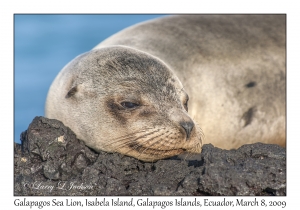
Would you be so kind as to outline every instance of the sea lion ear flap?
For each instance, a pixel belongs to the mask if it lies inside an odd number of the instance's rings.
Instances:
[[[73,87],[70,89],[65,97],[65,98],[69,98],[75,95],[78,90],[77,86],[76,86],[74,87]]]

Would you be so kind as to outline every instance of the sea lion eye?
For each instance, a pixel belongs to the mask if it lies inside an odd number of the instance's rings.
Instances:
[[[187,99],[184,104],[183,104],[186,111],[188,112],[188,100],[190,99]]]
[[[121,103],[122,107],[123,107],[127,109],[132,109],[138,107],[136,106],[140,106],[138,104],[130,102],[123,102]]]

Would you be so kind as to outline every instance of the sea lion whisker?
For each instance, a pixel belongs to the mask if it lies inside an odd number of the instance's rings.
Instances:
[[[176,146],[174,146],[172,147],[167,150],[161,149],[161,147],[159,147],[155,148],[155,152],[154,150],[152,154],[161,154],[162,151],[166,152],[164,153],[167,154],[172,153],[170,152],[176,149]],[[150,145],[141,152],[139,156],[140,156],[149,149],[153,150],[151,149],[153,148],[149,148],[152,146],[156,144],[157,142],[156,140],[154,143]],[[159,138],[158,140],[160,140]]]
[[[146,146],[139,144],[142,142],[137,142],[136,144],[130,147],[129,146],[130,150],[125,153],[129,153],[128,152],[133,150],[137,151],[138,149],[139,148],[144,147]],[[148,139],[144,139],[144,142],[150,141],[156,138],[161,136],[162,135],[164,134],[159,134],[161,135],[155,136],[153,137]],[[160,140],[159,138],[157,141],[156,141],[152,144],[149,146],[153,146],[156,142]],[[139,154],[138,158],[140,156]]]
[[[133,132],[125,135],[124,136],[120,136],[116,138],[112,138],[111,140],[116,140],[127,137],[128,136],[135,135],[141,133],[143,133],[147,131],[153,129],[151,128],[146,128],[137,132]]]
[[[116,141],[112,141],[105,144],[103,145],[106,146],[122,146],[128,144],[126,143],[133,140],[131,139],[136,137],[137,136],[133,135],[131,137],[129,136],[125,138],[120,138],[120,139]],[[121,144],[118,144],[119,143]]]
[[[144,154],[144,151],[145,153],[148,149],[152,149],[150,147],[154,145],[162,139],[158,139],[155,141],[143,150],[138,157],[139,157]],[[159,137],[165,134],[160,134],[162,135],[159,135],[156,137],[155,138]],[[156,148],[156,150],[159,150],[159,148]],[[168,135],[170,135],[169,133]]]
[[[187,161],[186,160],[190,153],[186,153],[185,152],[183,161]]]
[[[143,134],[145,135],[139,136],[137,138],[136,134],[142,133],[146,133],[145,132],[141,132],[133,133],[130,135],[132,136],[126,135],[126,138],[119,137],[121,138],[117,139],[116,140],[116,141],[111,142],[108,144],[105,145],[107,146],[115,144],[117,146],[123,146],[127,145],[128,142],[132,142],[135,141],[140,138],[145,137],[149,135],[153,134],[159,131],[159,129],[158,129],[156,130],[155,130],[149,133]],[[117,143],[120,143],[121,142],[122,144],[117,145]]]
[[[157,129],[153,131],[144,135],[138,136],[133,136],[134,138],[129,137],[125,139],[120,139],[119,141],[111,142],[110,144],[114,146],[116,152],[119,151],[119,148],[124,147],[130,147],[130,145],[131,145],[135,142],[137,141],[135,140],[141,139],[145,137],[147,137],[147,136],[158,132],[160,130],[158,129]],[[146,138],[143,140],[145,141],[150,140]],[[125,153],[123,153],[127,155],[129,153],[127,152]],[[130,149],[129,151],[131,151]]]

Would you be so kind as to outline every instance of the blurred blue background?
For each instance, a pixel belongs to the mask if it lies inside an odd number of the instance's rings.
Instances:
[[[20,134],[27,129],[29,125],[35,116],[44,116],[44,107],[47,94],[49,88],[56,75],[67,63],[80,54],[90,50],[104,39],[117,32],[127,27],[139,22],[159,17],[163,15],[25,15],[14,15],[14,141],[20,144]]]

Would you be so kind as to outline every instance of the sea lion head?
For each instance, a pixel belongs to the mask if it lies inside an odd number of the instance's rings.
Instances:
[[[79,139],[83,140],[90,147],[97,151],[101,150],[109,152],[116,152],[134,157],[144,161],[153,161],[184,153],[197,153],[201,151],[203,134],[200,129],[188,114],[188,96],[179,80],[169,67],[161,60],[147,53],[134,49],[122,46],[113,46],[105,48],[95,49],[76,58],[67,65],[59,74],[51,86],[46,103],[46,117],[59,119],[74,131]]]

